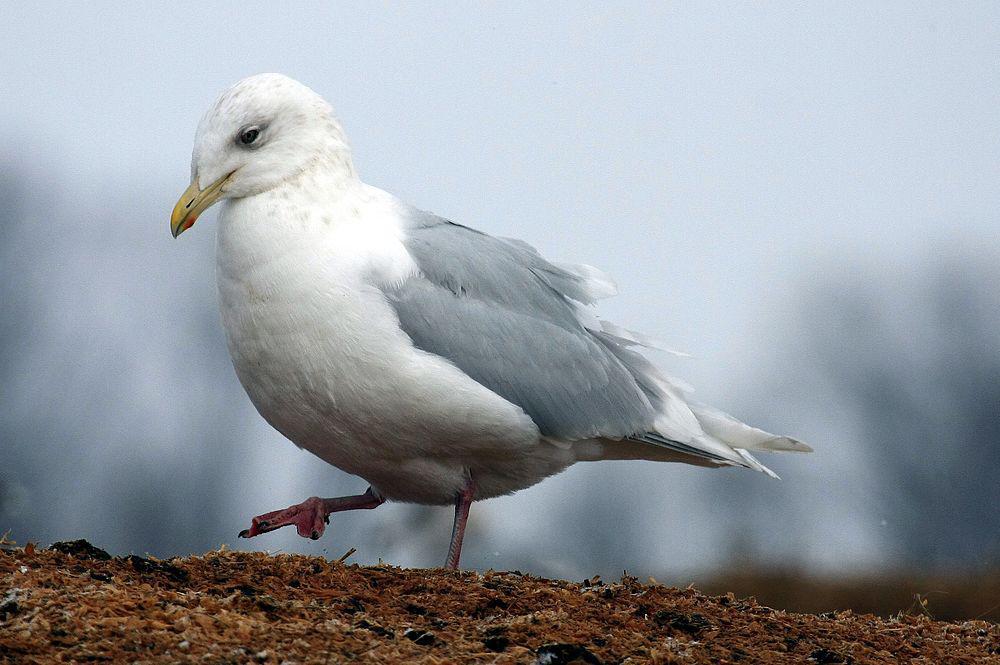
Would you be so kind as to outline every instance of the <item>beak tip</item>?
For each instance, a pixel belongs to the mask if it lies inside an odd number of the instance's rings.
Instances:
[[[223,188],[233,175],[234,171],[212,183],[204,190],[199,189],[198,179],[193,180],[187,189],[181,196],[174,208],[171,215],[171,233],[175,239],[185,231],[193,226],[201,214],[223,196]]]
[[[175,240],[183,233],[194,225],[198,218],[197,214],[196,216],[185,217],[178,219],[172,219],[171,222],[170,228],[172,236]]]

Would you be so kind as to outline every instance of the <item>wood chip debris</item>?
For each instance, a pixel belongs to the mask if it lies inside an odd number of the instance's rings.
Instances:
[[[218,551],[185,558],[111,557],[83,540],[50,549],[0,549],[0,663],[107,662],[314,663],[592,663],[893,663],[904,661],[1000,664],[1000,626],[984,621],[942,622],[923,615],[882,618],[845,611],[824,616],[782,612],[730,595],[711,597],[692,589],[677,589],[625,577],[617,584],[588,579],[583,583],[542,579],[514,572],[460,572],[361,566],[300,555]]]

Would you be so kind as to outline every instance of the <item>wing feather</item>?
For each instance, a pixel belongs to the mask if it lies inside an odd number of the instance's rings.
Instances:
[[[494,237],[414,209],[403,242],[421,272],[400,283],[382,287],[387,299],[395,311],[401,327],[419,349],[447,359],[473,379],[525,410],[546,437],[566,441],[589,439],[618,440],[625,439],[704,460],[708,465],[740,465],[772,473],[743,449],[797,449],[783,440],[743,425],[723,413],[690,407],[681,386],[663,376],[647,359],[631,347],[646,345],[644,338],[583,312],[582,307],[610,294],[614,285],[604,273],[585,266],[560,266],[547,261],[525,242]],[[734,447],[722,434],[739,433],[740,442]]]

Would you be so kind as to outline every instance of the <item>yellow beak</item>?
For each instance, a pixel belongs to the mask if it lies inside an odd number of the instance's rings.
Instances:
[[[171,214],[171,231],[174,238],[192,226],[200,215],[218,200],[223,195],[223,188],[233,174],[231,173],[216,181],[203,190],[199,189],[197,177],[180,197]]]

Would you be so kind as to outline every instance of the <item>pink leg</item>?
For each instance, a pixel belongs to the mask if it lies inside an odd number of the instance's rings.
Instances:
[[[454,570],[458,568],[465,530],[475,490],[474,482],[470,478],[455,499],[455,514],[452,537],[446,561],[445,568]]]
[[[316,540],[322,536],[330,514],[335,512],[360,509],[373,509],[384,503],[385,499],[376,495],[370,487],[363,494],[343,497],[327,498],[311,497],[303,502],[284,509],[267,513],[254,517],[250,528],[239,532],[238,537],[249,538],[289,525],[295,525],[298,535]]]

